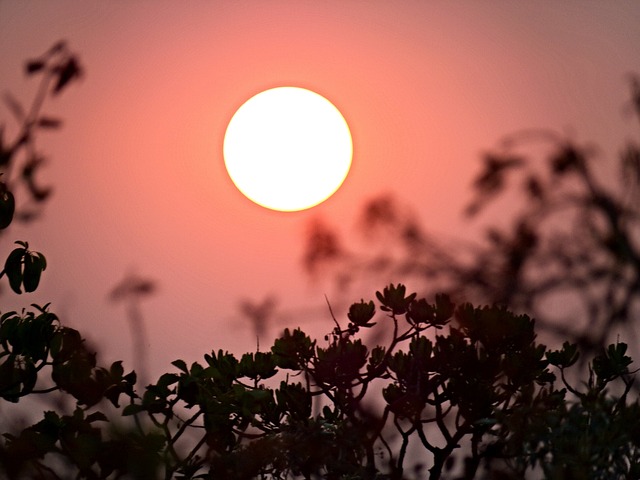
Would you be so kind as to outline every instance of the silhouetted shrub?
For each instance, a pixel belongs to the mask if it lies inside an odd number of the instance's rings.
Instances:
[[[78,331],[63,325],[47,305],[20,312],[0,312],[0,399],[14,404],[28,397],[63,397],[30,426],[5,433],[0,443],[0,471],[5,478],[81,478],[344,479],[395,479],[428,478],[523,478],[530,473],[547,478],[623,479],[640,477],[640,409],[626,343],[619,342],[594,351],[595,342],[564,343],[557,351],[537,342],[534,319],[496,303],[480,307],[453,301],[448,294],[435,295],[433,302],[408,291],[403,284],[389,284],[372,299],[351,304],[345,322],[334,317],[335,328],[321,340],[313,339],[299,329],[285,330],[268,351],[247,353],[239,358],[220,349],[204,356],[204,363],[172,361],[172,369],[147,386],[137,386],[135,372],[126,373],[121,361],[102,368]],[[610,206],[610,198],[593,187],[586,197],[576,196],[577,206],[608,212],[608,225],[618,235],[596,244],[609,255],[634,266],[635,249],[627,237],[627,212]],[[43,254],[29,250],[27,242],[17,242],[2,270],[15,294],[36,289],[47,263]],[[62,42],[27,66],[28,74],[45,73],[42,95],[59,93],[81,70]],[[515,231],[519,247],[503,249],[507,279],[517,279],[537,243],[534,225],[522,225]],[[570,172],[589,185],[590,177],[581,153],[567,146],[552,162],[552,179]],[[522,167],[521,161],[492,158],[479,182],[481,203],[501,186],[500,172]],[[2,149],[6,174],[19,148],[32,140],[33,129],[58,124],[34,114],[23,129],[28,138]],[[14,219],[13,185],[5,179],[0,190],[0,225],[7,228]],[[392,332],[385,343],[369,346],[361,336],[374,328]],[[396,221],[388,201],[377,205],[371,221]],[[419,230],[405,224],[404,239],[422,247]],[[28,174],[22,176],[35,202],[40,201]],[[543,205],[547,187],[543,184],[533,188]],[[582,355],[587,369],[576,367]]]

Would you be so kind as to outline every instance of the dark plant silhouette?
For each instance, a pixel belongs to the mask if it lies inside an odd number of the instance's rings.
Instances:
[[[22,315],[9,311],[0,318],[1,371],[0,398],[13,403],[28,395],[62,392],[76,401],[73,413],[45,412],[41,420],[20,432],[6,435],[0,447],[0,462],[9,478],[119,478],[133,475],[139,478],[271,478],[386,479],[425,478],[420,472],[427,468],[429,478],[485,478],[501,472],[502,478],[521,478],[536,469],[547,478],[636,478],[640,473],[640,403],[629,394],[635,377],[625,343],[613,344],[589,360],[589,377],[583,382],[570,382],[568,373],[581,355],[578,346],[567,342],[555,352],[536,342],[533,319],[496,306],[454,305],[446,295],[437,296],[434,303],[406,292],[404,285],[390,285],[376,294],[378,302],[362,301],[351,305],[346,325],[338,321],[323,343],[312,339],[300,330],[286,330],[267,352],[246,353],[239,358],[221,350],[204,356],[204,364],[173,361],[175,369],[137,393],[134,373],[125,374],[120,361],[106,369],[97,366],[95,355],[87,351],[78,332],[62,326],[46,306]],[[368,349],[359,337],[363,330],[382,327],[389,322],[393,333],[387,343]]]
[[[260,302],[257,302],[246,299],[242,300],[239,305],[240,311],[245,318],[249,320],[257,337],[258,343],[261,337],[263,339],[265,334],[274,314],[277,304],[273,296],[268,296]]]
[[[170,479],[412,479],[526,478],[529,474],[551,479],[623,479],[640,477],[640,406],[626,344],[619,341],[594,351],[592,342],[565,342],[556,350],[537,342],[534,318],[497,304],[479,307],[439,293],[433,301],[408,291],[403,284],[388,284],[371,300],[352,303],[343,321],[328,313],[335,326],[322,340],[313,339],[299,329],[286,329],[269,349],[236,356],[220,349],[204,355],[204,362],[189,365],[179,359],[153,383],[139,386],[135,372],[126,373],[121,361],[102,368],[78,331],[63,325],[47,304],[23,311],[0,311],[0,401],[19,405],[25,398],[58,396],[67,399],[39,415],[33,425],[5,432],[0,441],[0,474],[3,478]],[[14,293],[36,290],[46,262],[43,254],[30,251],[27,242],[17,242],[3,270]],[[152,283],[130,276],[112,294],[112,299],[129,299],[135,310],[139,296],[153,291]],[[525,167],[525,162],[492,158],[480,184],[497,184],[490,176]],[[395,227],[400,217],[386,200],[369,208],[370,220]],[[417,260],[428,244],[409,216],[402,231],[405,242],[416,246]],[[319,251],[336,256],[342,251],[332,233],[318,231]],[[516,255],[510,249],[509,261],[494,275],[519,273],[530,251]],[[58,68],[51,92],[60,91],[77,71],[77,67]],[[7,228],[14,218],[9,195],[4,195],[2,213]],[[568,167],[564,156],[556,162],[585,182],[590,178],[582,168]],[[28,66],[29,72],[39,72],[58,48]],[[382,331],[378,345],[368,346],[361,336],[372,331]],[[528,249],[537,244],[526,231],[517,237]],[[249,313],[267,315],[270,304],[248,308]],[[627,225],[624,211],[613,210],[614,218]],[[463,273],[470,266],[453,263]],[[580,209],[586,200],[577,194]],[[322,253],[311,262],[325,261]],[[587,370],[576,366],[581,358]]]
[[[28,222],[37,217],[41,210],[43,202],[48,199],[52,191],[51,187],[43,187],[36,179],[36,175],[47,160],[46,156],[38,149],[36,143],[38,132],[42,130],[59,129],[62,125],[61,119],[42,113],[45,101],[50,96],[58,96],[70,85],[82,77],[82,69],[77,58],[68,48],[65,41],[60,41],[41,56],[25,63],[25,74],[29,77],[40,79],[39,86],[28,110],[8,92],[4,92],[4,101],[18,126],[17,133],[13,140],[5,139],[5,126],[0,124],[0,228],[6,228],[14,217],[19,221]],[[24,191],[24,195],[18,195],[17,191]],[[16,208],[16,197],[19,201]]]
[[[156,282],[150,279],[140,277],[134,274],[129,274],[113,288],[109,295],[110,302],[121,302],[126,304],[127,312],[127,317],[130,327],[133,344],[133,358],[138,370],[138,376],[143,383],[148,380],[147,349],[148,334],[140,306],[140,302],[143,298],[155,293],[157,289]]]
[[[0,232],[9,227],[13,220],[26,221],[32,220],[37,214],[41,205],[49,196],[51,188],[40,186],[35,179],[35,174],[45,161],[45,157],[36,149],[37,132],[42,129],[55,129],[61,126],[61,120],[40,113],[48,95],[58,95],[74,80],[82,75],[77,59],[67,48],[65,42],[59,42],[39,58],[28,61],[25,66],[25,72],[27,76],[41,75],[41,79],[39,87],[28,111],[8,92],[4,92],[4,100],[19,126],[16,136],[11,142],[4,138],[4,125],[0,125]],[[19,246],[9,254],[0,273],[0,278],[6,275],[12,290],[17,293],[34,291],[38,286],[42,272],[46,269],[46,259],[42,253],[29,251],[28,242],[16,241]],[[27,191],[25,202],[16,207],[16,190],[21,188]]]
[[[25,72],[28,77],[40,76],[39,87],[28,111],[8,92],[4,92],[4,100],[18,125],[17,134],[13,140],[6,140],[4,124],[0,125],[0,232],[4,232],[14,220],[28,222],[36,218],[40,211],[43,203],[51,193],[51,188],[41,186],[35,179],[36,174],[45,162],[47,158],[37,149],[36,142],[38,132],[43,129],[58,129],[62,124],[61,120],[42,113],[44,103],[48,96],[58,95],[70,84],[83,75],[77,59],[68,49],[65,42],[61,41],[57,43],[43,55],[26,63]],[[19,294],[23,291],[32,292],[37,288],[42,273],[46,268],[46,259],[40,252],[30,252],[28,242],[16,241],[19,246],[10,253],[0,273],[0,278],[6,274],[12,290]],[[17,191],[25,191],[23,196]]]
[[[333,272],[342,292],[351,283],[373,278],[413,280],[425,293],[446,292],[454,298],[480,302],[494,302],[535,316],[540,326],[562,338],[572,338],[586,348],[596,350],[620,333],[634,339],[635,317],[640,310],[640,144],[631,140],[620,150],[617,161],[602,157],[595,147],[583,145],[552,131],[530,130],[508,135],[490,152],[483,156],[483,166],[473,185],[475,196],[464,214],[473,218],[498,203],[500,226],[490,223],[484,228],[484,239],[475,243],[450,242],[425,232],[412,212],[390,195],[379,196],[366,204],[359,223],[361,232],[368,242],[365,248],[350,249],[336,229],[317,221],[312,225],[303,262],[311,274]],[[630,110],[640,119],[640,79],[632,77]]]

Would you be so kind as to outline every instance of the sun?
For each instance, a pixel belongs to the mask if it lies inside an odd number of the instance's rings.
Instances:
[[[237,188],[252,201],[266,208],[282,211],[296,211],[310,208],[324,201],[337,191],[347,176],[351,165],[353,149],[350,130],[340,111],[324,97],[307,89],[287,86],[270,89],[253,96],[238,109],[229,122],[224,139],[223,152],[226,169]]]

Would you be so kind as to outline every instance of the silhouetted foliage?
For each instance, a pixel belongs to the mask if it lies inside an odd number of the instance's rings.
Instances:
[[[76,56],[70,51],[64,41],[60,41],[38,58],[28,61],[25,66],[25,74],[29,77],[39,77],[39,86],[29,108],[25,109],[22,104],[9,93],[4,93],[4,101],[18,126],[17,132],[14,139],[10,141],[5,138],[5,125],[0,123],[0,228],[4,229],[9,225],[15,215],[18,220],[27,222],[37,217],[45,200],[49,198],[52,191],[50,187],[44,187],[37,182],[36,175],[47,159],[38,149],[36,145],[37,134],[41,130],[59,129],[63,120],[41,113],[47,96],[60,94],[73,82],[82,77],[82,70]],[[17,190],[25,190],[25,195],[17,209],[15,199]]]
[[[48,306],[32,305],[32,310],[0,312],[0,399],[15,405],[28,396],[67,398],[39,416],[33,425],[4,433],[0,445],[0,474],[7,478],[62,478],[291,479],[523,478],[529,473],[551,479],[619,479],[640,477],[640,403],[633,387],[635,376],[626,343],[618,342],[596,351],[568,341],[555,351],[537,342],[534,319],[496,304],[481,307],[455,302],[446,294],[435,295],[433,302],[408,291],[403,284],[389,284],[375,294],[376,300],[352,303],[344,321],[339,321],[328,308],[335,326],[322,340],[313,339],[299,329],[286,329],[267,351],[247,352],[239,358],[221,349],[204,355],[204,362],[188,365],[180,358],[153,383],[139,387],[135,372],[126,373],[121,361],[102,368],[78,331],[64,326]],[[46,264],[43,254],[30,251],[26,242],[16,242],[20,246],[11,252],[3,270],[14,293],[35,290]],[[78,72],[77,62],[68,60],[56,67],[51,94],[59,93]],[[113,293],[115,299],[152,292],[154,284],[131,278]],[[49,58],[63,47],[55,47],[50,54],[27,64],[28,73],[45,70]],[[492,160],[489,174],[522,167],[519,162]],[[385,341],[369,346],[364,337],[374,329],[389,333]],[[383,201],[373,218],[394,219],[395,212]],[[584,354],[588,377],[581,381],[584,371],[575,365]],[[415,242],[420,236],[415,228],[408,228],[405,237]],[[495,180],[480,180],[482,185],[495,185]],[[568,161],[557,160],[566,171]]]
[[[45,412],[43,419],[18,433],[5,435],[0,457],[6,475],[51,478],[118,478],[129,475],[139,478],[329,478],[422,478],[419,467],[428,468],[430,478],[484,478],[499,468],[505,478],[521,478],[529,471],[543,472],[546,478],[635,478],[640,460],[640,404],[629,396],[634,377],[624,342],[611,345],[590,360],[588,380],[571,384],[566,375],[581,354],[577,345],[568,343],[554,352],[535,342],[534,320],[497,306],[454,305],[447,296],[437,296],[433,304],[393,283],[376,294],[378,303],[361,301],[351,306],[345,327],[339,321],[323,343],[312,339],[300,330],[286,330],[267,352],[246,353],[239,358],[221,350],[204,356],[204,363],[173,362],[174,369],[136,393],[134,372],[125,375],[120,361],[107,369],[99,367],[76,330],[61,326],[47,307],[36,307],[37,313],[4,313],[0,319],[2,353],[0,398],[16,403],[22,396],[62,391],[76,401],[75,409],[70,413]],[[369,349],[360,337],[363,329],[381,328],[391,323],[393,334],[387,343]],[[104,399],[117,409],[110,417]]]
[[[491,152],[484,155],[482,170],[473,183],[474,195],[464,214],[474,217],[498,203],[500,215],[484,228],[484,239],[474,243],[451,242],[426,232],[412,212],[388,194],[374,198],[364,208],[358,225],[367,243],[366,248],[350,249],[336,229],[316,221],[310,230],[304,262],[310,274],[333,272],[342,292],[352,283],[373,277],[386,281],[397,278],[414,281],[424,293],[446,292],[454,299],[502,304],[517,311],[532,314],[543,328],[563,338],[572,338],[586,348],[598,349],[618,333],[634,334],[634,320],[640,309],[640,144],[630,139],[621,149],[617,159],[603,158],[594,147],[583,145],[552,131],[530,130],[507,135]],[[632,77],[630,110],[640,120],[640,79]]]

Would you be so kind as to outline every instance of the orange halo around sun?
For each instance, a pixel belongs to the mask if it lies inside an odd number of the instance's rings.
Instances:
[[[264,91],[247,100],[232,117],[225,133],[223,151],[226,169],[237,188],[253,202],[270,209],[282,211],[296,211],[310,208],[324,201],[337,191],[346,177],[351,166],[353,147],[349,128],[343,116],[333,104],[318,94],[306,89],[295,87],[279,87]]]

